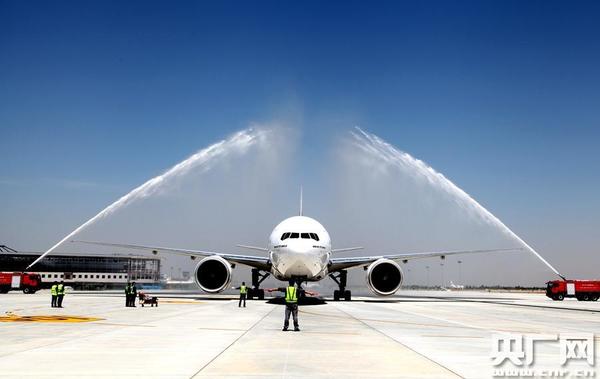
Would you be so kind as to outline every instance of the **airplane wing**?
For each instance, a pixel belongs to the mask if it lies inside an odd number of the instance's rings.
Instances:
[[[253,246],[240,244],[235,245],[238,247],[247,249],[252,250],[260,251],[264,252],[268,252],[268,249],[266,248]]]
[[[362,247],[348,247],[350,248],[346,248],[332,249],[331,252],[334,253],[344,252],[351,251],[360,250],[365,249]]]
[[[329,272],[333,272],[341,270],[365,265],[365,266],[379,259],[384,258],[392,260],[399,260],[405,262],[409,260],[436,257],[441,257],[443,260],[446,256],[460,254],[485,253],[508,251],[519,251],[524,250],[521,248],[512,248],[508,249],[499,249],[477,250],[461,250],[453,251],[431,252],[416,253],[396,254],[387,254],[374,256],[362,257],[332,258],[329,265]]]
[[[231,262],[245,265],[269,272],[271,268],[271,263],[267,257],[250,256],[234,254],[213,252],[209,251],[196,250],[162,247],[125,244],[107,243],[103,242],[87,241],[74,240],[70,242],[115,247],[130,249],[147,250],[152,252],[155,255],[159,253],[166,253],[187,256],[191,257],[193,259],[200,257],[204,257],[216,255],[221,257]]]

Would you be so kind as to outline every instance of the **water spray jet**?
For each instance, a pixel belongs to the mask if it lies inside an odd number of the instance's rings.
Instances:
[[[383,161],[387,166],[407,168],[413,177],[427,181],[430,184],[450,195],[460,207],[472,212],[477,215],[486,222],[500,229],[503,233],[516,240],[561,278],[566,279],[555,268],[534,249],[509,228],[500,220],[480,204],[468,194],[443,175],[424,162],[411,156],[411,155],[396,148],[375,135],[367,132],[356,126],[355,131],[350,132],[354,146],[379,161]]]
[[[206,148],[199,151],[183,161],[174,166],[162,174],[151,179],[131,191],[104,209],[74,230],[58,242],[45,252],[27,267],[26,270],[30,268],[54,251],[65,242],[79,232],[85,229],[97,221],[111,214],[127,205],[135,200],[145,198],[155,193],[159,190],[171,180],[184,175],[192,169],[199,168],[205,171],[209,170],[217,158],[223,157],[235,151],[243,152],[255,143],[259,142],[269,131],[264,129],[256,128],[250,128],[236,133],[227,139],[218,142]]]

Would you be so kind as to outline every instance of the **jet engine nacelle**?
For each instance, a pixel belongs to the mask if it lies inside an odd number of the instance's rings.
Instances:
[[[226,289],[230,284],[232,277],[232,268],[230,263],[223,258],[215,255],[204,258],[198,264],[195,271],[195,280],[202,290],[209,293],[217,293]]]
[[[394,294],[401,286],[403,279],[403,273],[399,265],[395,262],[389,259],[381,258],[369,265],[367,271],[367,283],[370,290],[378,295],[386,296]]]

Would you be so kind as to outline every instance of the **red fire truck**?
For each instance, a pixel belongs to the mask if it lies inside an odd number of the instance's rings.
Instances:
[[[600,297],[600,280],[558,280],[547,282],[546,296],[554,300],[562,301],[566,297],[574,297],[581,301],[597,301]]]
[[[34,293],[41,288],[42,281],[40,275],[36,273],[7,272],[6,272],[0,272],[0,293],[7,293],[11,290],[22,290],[25,294],[30,294]]]

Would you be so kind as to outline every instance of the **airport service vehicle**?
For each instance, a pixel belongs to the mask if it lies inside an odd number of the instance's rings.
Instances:
[[[579,301],[597,301],[600,297],[600,280],[558,280],[547,282],[546,296],[556,301],[561,301],[566,297],[574,297]]]
[[[41,288],[41,277],[39,274],[35,273],[7,272],[0,272],[0,293],[7,293],[11,290],[22,290],[26,294],[32,294]]]
[[[351,300],[351,291],[347,289],[347,269],[363,267],[366,273],[366,284],[375,295],[388,296],[394,294],[402,285],[404,274],[398,262],[407,263],[409,260],[436,257],[443,259],[450,255],[470,253],[481,253],[523,250],[519,248],[505,249],[448,251],[397,254],[391,253],[354,257],[341,257],[333,256],[340,253],[363,249],[363,247],[333,248],[330,236],[325,228],[317,220],[303,215],[301,193],[299,216],[290,217],[279,223],[272,231],[265,247],[238,245],[238,247],[262,252],[264,256],[252,256],[199,250],[87,241],[71,241],[90,244],[131,249],[149,250],[154,254],[169,253],[189,256],[193,260],[201,258],[196,267],[194,278],[197,285],[204,291],[210,293],[219,293],[228,288],[232,278],[232,270],[237,263],[252,267],[252,286],[247,294],[248,298],[264,299],[264,290],[259,286],[270,274],[280,281],[295,280],[299,286],[304,282],[316,282],[328,277],[337,283],[339,289],[334,291],[333,296],[335,301],[342,299]]]
[[[145,304],[146,305],[150,305],[152,307],[157,306],[158,308],[158,297],[154,296],[150,296],[140,291],[138,295],[139,299],[139,303],[143,308]]]

